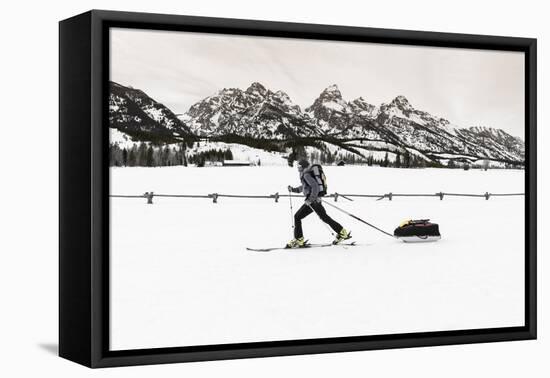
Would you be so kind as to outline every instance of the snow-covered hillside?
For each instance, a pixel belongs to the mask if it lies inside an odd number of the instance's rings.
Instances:
[[[116,129],[121,132],[131,135],[138,140],[161,142],[174,142],[180,140],[189,134],[189,130],[175,115],[171,110],[151,98],[141,90],[123,86],[114,82],[110,82],[109,109],[109,124],[110,128]]]
[[[292,236],[291,217],[288,198],[279,200],[220,198],[216,205],[209,199],[156,198],[151,206],[144,199],[112,198],[110,227],[111,309],[111,348],[126,349],[342,336],[519,326],[524,323],[524,197],[455,198],[441,200],[434,198],[396,198],[392,200],[356,199],[352,202],[341,199],[335,204],[391,232],[405,218],[430,218],[441,225],[442,240],[436,243],[405,244],[375,231],[327,206],[328,213],[350,230],[359,246],[262,253],[245,251],[247,246],[266,247],[282,245]],[[111,194],[141,194],[145,192],[184,194],[224,193],[231,194],[254,194],[285,193],[287,184],[298,185],[298,176],[295,167],[263,167],[167,168],[111,168]],[[434,193],[439,191],[473,193],[496,192],[523,192],[524,172],[520,170],[391,169],[347,166],[326,168],[330,192],[377,193]],[[304,220],[304,231],[310,242],[327,242],[333,238],[313,213]],[[302,203],[300,196],[293,198],[294,210]]]
[[[109,128],[109,138],[111,144],[115,144],[122,148],[130,149],[136,142],[132,140],[131,136],[115,128]]]
[[[270,166],[274,165],[283,166],[288,166],[288,162],[285,153],[275,152],[271,152],[256,148],[254,148],[241,144],[218,142],[203,142],[205,141],[196,143],[192,148],[187,149],[187,154],[192,156],[192,155],[212,150],[224,150],[229,149],[231,152],[234,160],[244,162],[248,162],[252,165]]]

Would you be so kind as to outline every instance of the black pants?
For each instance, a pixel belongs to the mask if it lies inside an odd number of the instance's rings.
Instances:
[[[294,238],[299,238],[303,237],[302,220],[303,219],[314,211],[320,217],[322,221],[328,224],[335,232],[339,233],[343,228],[340,224],[331,218],[327,213],[321,202],[315,202],[311,204],[311,207],[305,204],[301,206],[294,216],[295,223],[294,234]]]

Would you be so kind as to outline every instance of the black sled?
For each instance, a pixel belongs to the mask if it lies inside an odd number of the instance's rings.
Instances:
[[[441,239],[441,237],[438,224],[429,222],[429,219],[422,219],[418,220],[408,220],[401,223],[394,231],[394,236],[400,240],[407,242],[421,242],[436,241]]]

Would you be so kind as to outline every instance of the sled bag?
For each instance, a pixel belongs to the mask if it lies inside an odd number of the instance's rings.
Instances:
[[[399,227],[394,230],[394,236],[405,241],[428,241],[439,240],[441,237],[438,224],[429,222],[429,219],[422,219],[420,220],[408,220],[401,223]]]

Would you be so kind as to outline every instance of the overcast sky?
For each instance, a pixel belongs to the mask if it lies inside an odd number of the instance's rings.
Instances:
[[[398,95],[404,95],[414,107],[445,118],[461,127],[480,125],[501,128],[513,135],[524,137],[524,53],[440,48],[275,38],[234,36],[181,32],[167,32],[125,29],[111,29],[111,80],[143,90],[151,97],[167,106],[176,113],[184,113],[193,104],[223,88],[246,88],[255,80],[273,91],[281,90],[287,93],[294,102],[304,108],[312,104],[323,89],[332,84],[338,85],[344,99],[350,101],[361,96],[374,105],[389,102]]]

